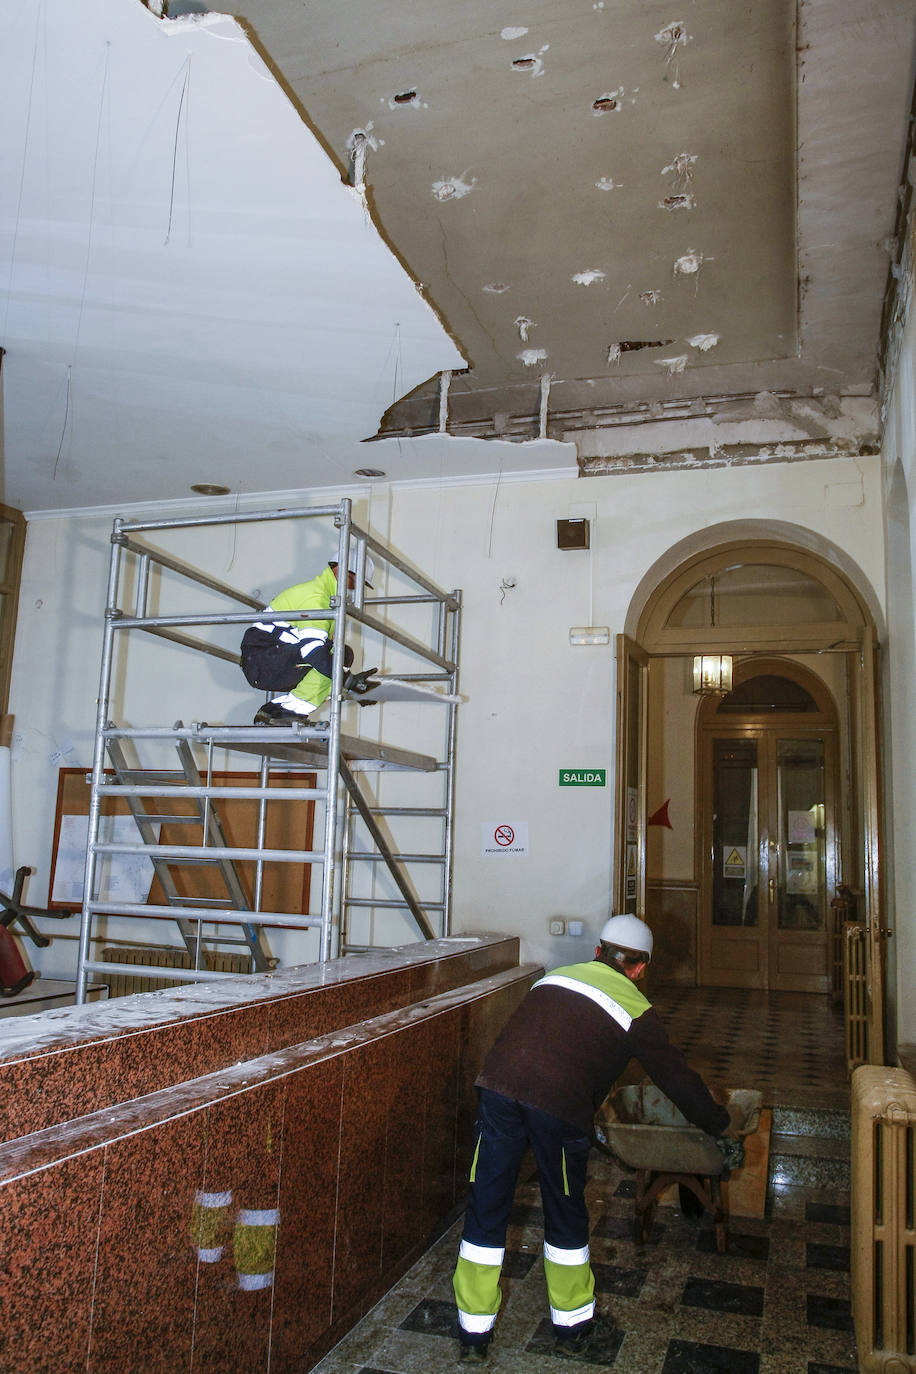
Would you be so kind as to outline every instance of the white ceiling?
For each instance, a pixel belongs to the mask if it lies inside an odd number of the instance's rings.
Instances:
[[[440,429],[439,372],[453,369],[448,424],[456,434],[530,438],[544,432],[541,375],[551,377],[546,434],[578,441],[581,470],[651,447],[658,454],[693,441],[682,419],[730,441],[829,439],[854,452],[876,440],[876,355],[913,82],[914,15],[911,0],[810,0],[728,5],[692,0],[677,10],[659,0],[509,0],[495,11],[489,0],[385,0],[237,0],[238,16],[158,17],[136,0],[25,0],[0,12],[0,311],[5,419],[4,502],[31,511],[181,498],[199,481],[246,493],[351,484],[355,468],[380,467],[392,479],[577,466],[572,444],[407,437]],[[376,232],[349,177],[354,130],[367,131],[366,183]],[[382,429],[399,437],[364,444]],[[618,108],[596,113],[602,95]]]

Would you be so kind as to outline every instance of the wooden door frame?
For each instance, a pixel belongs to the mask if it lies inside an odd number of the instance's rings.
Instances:
[[[625,635],[616,636],[617,665],[615,778],[614,911],[620,913],[630,911],[644,920],[646,911],[646,795],[648,720],[648,673],[650,658],[643,648]],[[633,843],[628,836],[628,788],[634,784],[637,792],[636,822],[637,874],[635,901],[626,896],[628,844]],[[636,683],[635,721],[628,690],[633,679]]]

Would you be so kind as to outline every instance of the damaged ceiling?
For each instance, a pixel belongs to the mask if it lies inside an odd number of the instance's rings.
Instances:
[[[768,0],[767,5],[650,0],[635,6],[615,0],[530,0],[494,7],[486,0],[401,2],[298,5],[288,0],[240,0],[242,16],[307,118],[351,177],[365,178],[377,224],[428,295],[470,364],[449,386],[449,429],[455,433],[525,437],[537,432],[549,381],[547,434],[577,440],[583,465],[672,443],[657,428],[670,419],[696,421],[692,433],[679,428],[678,450],[729,444],[720,427],[754,423],[777,444],[795,441],[805,449],[834,438],[847,448],[875,444],[876,355],[913,76],[913,11],[910,3],[854,4],[839,0]],[[388,409],[379,434],[422,434],[439,428],[441,389],[434,377]],[[657,431],[633,435],[634,422]]]
[[[30,510],[184,497],[192,480],[221,484],[236,493],[343,485],[359,467],[383,469],[391,479],[564,468],[588,473],[873,451],[879,437],[878,358],[886,293],[897,260],[915,69],[912,0],[768,0],[768,4],[607,0],[531,0],[503,3],[389,0],[234,0],[233,18],[207,13],[202,0],[24,1],[0,14],[0,174],[9,193],[0,205],[5,461],[3,500]]]

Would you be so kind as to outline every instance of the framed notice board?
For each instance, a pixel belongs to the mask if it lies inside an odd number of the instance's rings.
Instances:
[[[63,768],[59,770],[48,908],[73,912],[81,908],[91,789],[89,769]],[[297,914],[308,912],[311,864],[277,861],[264,863],[261,905],[263,911]],[[264,848],[308,851],[313,846],[314,801],[290,800],[267,800]],[[143,855],[107,858],[105,900],[117,900],[120,892],[124,901],[166,905],[166,896],[147,856]],[[202,821],[168,821],[168,816],[196,815],[194,799],[183,797],[177,785],[175,797],[145,799],[146,809],[162,818],[156,825],[160,844],[196,845],[202,841]],[[252,847],[257,846],[258,801],[219,797],[211,801],[229,846]],[[226,899],[226,890],[217,864],[184,864],[177,860],[168,866],[181,897]],[[124,797],[103,797],[100,828],[106,839],[138,844],[141,836]],[[269,775],[271,789],[315,787],[314,773],[284,771]],[[214,786],[259,786],[259,774],[253,771],[225,770],[211,773]],[[249,860],[235,863],[244,890],[251,900],[254,889],[255,863]],[[114,780],[114,773],[106,769],[106,776]],[[219,920],[217,911],[208,919]]]

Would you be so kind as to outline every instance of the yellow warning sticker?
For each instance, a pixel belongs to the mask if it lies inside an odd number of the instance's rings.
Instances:
[[[726,878],[744,878],[746,867],[746,846],[734,846],[723,858],[723,873]]]

